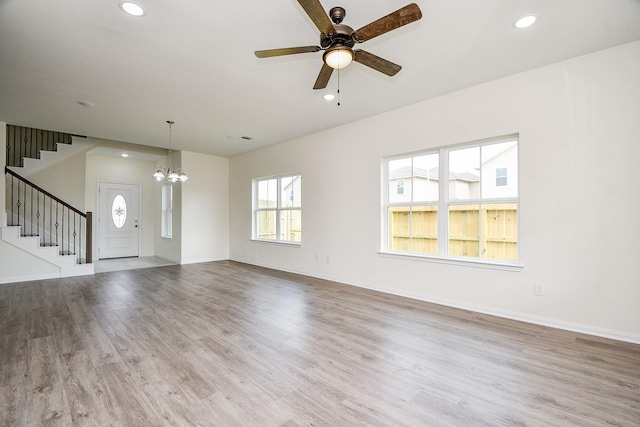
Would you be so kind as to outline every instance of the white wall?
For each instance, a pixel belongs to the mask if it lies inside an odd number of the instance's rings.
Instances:
[[[85,166],[86,150],[83,150],[59,161],[47,167],[28,176],[29,180],[79,210],[85,211]]]
[[[229,160],[225,158],[184,151],[182,151],[182,167],[188,174],[190,181],[175,186],[182,186],[182,241],[181,260],[182,264],[229,259]]]
[[[638,260],[640,193],[636,176],[640,154],[640,41],[498,80],[231,159],[230,168],[230,254],[232,259],[287,270],[508,317],[640,343],[640,271]],[[520,134],[520,253],[524,268],[520,271],[508,271],[381,256],[381,159],[385,156],[516,133]],[[299,247],[251,242],[251,178],[300,170],[303,182],[303,245]],[[545,284],[545,296],[533,296],[534,280]]]

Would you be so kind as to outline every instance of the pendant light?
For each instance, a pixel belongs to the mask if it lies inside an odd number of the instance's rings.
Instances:
[[[165,180],[172,183],[179,182],[184,182],[189,179],[185,172],[180,168],[173,168],[171,164],[172,142],[172,133],[171,135],[172,125],[176,122],[168,120],[167,122],[169,125],[169,149],[168,153],[169,163],[168,167],[160,166],[157,170],[153,175],[153,179],[157,181],[163,181]]]

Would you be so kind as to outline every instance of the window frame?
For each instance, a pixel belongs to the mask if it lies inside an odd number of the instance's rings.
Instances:
[[[172,239],[172,225],[173,217],[172,213],[173,203],[173,187],[172,183],[163,183],[161,191],[161,238]]]
[[[302,180],[301,173],[297,172],[290,173],[257,178],[252,179],[252,236],[251,240],[260,242],[300,246],[302,243],[302,225],[301,221],[302,211]],[[282,234],[281,219],[284,214],[289,213],[295,211],[299,212],[300,218],[300,241],[280,238]],[[270,181],[268,180],[276,180],[276,207],[259,207],[259,188],[260,182]],[[300,199],[299,206],[283,206],[283,179],[292,178],[292,183],[298,180],[300,188]],[[275,239],[260,238],[258,235],[259,229],[258,224],[260,212],[275,212]],[[293,189],[285,194],[290,202],[292,196],[296,197]]]
[[[522,262],[522,246],[520,232],[520,218],[521,214],[520,203],[520,137],[518,133],[501,137],[486,139],[454,145],[436,147],[429,149],[390,156],[382,159],[382,206],[381,249],[378,254],[386,257],[438,262],[443,263],[509,270],[519,270],[523,267]],[[451,206],[468,205],[476,204],[483,205],[495,203],[515,203],[517,207],[516,215],[517,227],[516,235],[517,249],[517,259],[512,260],[449,255],[449,210]],[[478,147],[509,142],[515,140],[517,149],[516,160],[516,189],[517,195],[513,197],[506,197],[484,198],[480,194],[479,198],[457,199],[450,199],[449,186],[449,154],[453,151],[468,148]],[[422,156],[431,154],[438,154],[439,169],[438,173],[439,185],[439,199],[433,203],[417,201],[390,203],[389,198],[390,176],[389,165],[391,161]],[[437,205],[437,253],[431,253],[391,250],[390,221],[389,209],[393,207],[411,207],[425,205]]]

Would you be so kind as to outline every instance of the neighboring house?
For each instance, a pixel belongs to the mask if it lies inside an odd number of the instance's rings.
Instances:
[[[518,187],[517,165],[516,144],[514,143],[505,147],[501,147],[501,151],[490,153],[483,158],[482,167],[483,181],[482,193],[483,197],[497,198],[513,192]],[[439,195],[439,167],[426,169],[404,165],[397,169],[390,171],[390,181],[389,196],[393,201],[404,202],[411,200],[411,194],[414,189],[418,194],[427,195],[426,200],[437,200]],[[477,199],[480,195],[480,178],[479,171],[475,169],[467,172],[454,172],[450,173],[449,189],[450,197],[454,199]]]

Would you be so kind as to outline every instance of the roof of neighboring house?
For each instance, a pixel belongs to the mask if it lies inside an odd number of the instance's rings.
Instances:
[[[413,176],[412,174],[412,166],[403,166],[403,167],[390,171],[389,179],[408,179],[414,176],[435,181],[439,181],[439,168],[424,169],[422,168],[413,168]],[[462,173],[454,172],[450,172],[450,176],[452,180],[458,180],[472,182],[477,182],[480,180],[479,175],[467,172]]]

